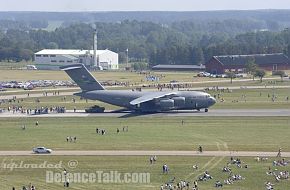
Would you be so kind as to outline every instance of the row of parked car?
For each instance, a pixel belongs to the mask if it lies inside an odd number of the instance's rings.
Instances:
[[[4,90],[4,88],[21,88],[26,90],[30,90],[37,87],[42,87],[59,86],[76,86],[76,84],[70,81],[62,81],[44,80],[30,80],[32,81],[21,82],[17,81],[1,82],[0,83],[0,89]]]
[[[199,72],[197,75],[197,77],[204,77],[219,78],[229,78],[228,74],[213,74],[206,72]],[[238,73],[234,75],[234,78],[241,78],[246,77],[247,74],[242,73]]]

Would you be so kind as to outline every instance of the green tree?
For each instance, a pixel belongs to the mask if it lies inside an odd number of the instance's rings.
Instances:
[[[30,60],[32,60],[33,56],[33,52],[31,50],[27,49],[21,49],[19,53],[19,59],[21,60],[25,60],[26,62]]]
[[[229,79],[230,77],[230,79],[231,84],[234,77],[235,79],[235,73],[233,72],[227,72],[226,75]]]
[[[58,49],[59,47],[57,43],[55,42],[50,42],[47,44],[47,48],[50,49]]]
[[[276,71],[272,74],[275,75],[280,76],[282,82],[283,80],[283,79],[286,75],[285,71],[279,70],[280,71]]]
[[[203,50],[200,48],[195,47],[195,48],[192,49],[192,60],[193,64],[199,65],[204,64],[204,57]]]
[[[258,67],[256,63],[255,64],[255,59],[250,59],[246,64],[246,70],[248,74],[249,72],[252,76],[254,81],[256,70],[257,72]]]
[[[260,78],[260,82],[262,82],[263,77],[267,74],[266,73],[264,70],[260,69],[258,69],[257,71],[256,69],[255,76]]]
[[[145,70],[148,69],[148,64],[143,62],[137,62],[139,63],[134,63],[133,66],[134,70],[139,71]]]

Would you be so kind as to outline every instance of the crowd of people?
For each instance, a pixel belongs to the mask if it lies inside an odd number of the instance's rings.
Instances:
[[[273,170],[270,166],[267,172],[266,173],[267,175],[272,176],[274,177],[276,182],[280,182],[278,181],[289,179],[289,171],[287,170],[283,170],[279,169],[282,167],[286,167],[288,165],[289,161],[290,160],[285,160],[285,158],[281,158],[283,159],[275,160],[272,162],[272,166],[276,169]],[[272,188],[275,188],[272,186],[273,185],[268,185],[270,190]],[[270,186],[272,187],[270,189]],[[279,156],[279,151],[278,154]]]
[[[67,136],[66,138],[66,142],[72,142],[76,143],[77,139],[77,137],[76,136],[72,137],[73,136]]]
[[[98,134],[105,135],[106,134],[106,130],[105,129],[97,128],[96,129],[96,133]]]
[[[30,183],[28,186],[22,186],[21,190],[36,190],[36,187]],[[16,190],[16,188],[14,187],[12,187],[12,190]]]
[[[165,183],[160,186],[160,190],[185,190],[183,189],[189,190],[191,187],[191,190],[198,190],[198,188],[197,181],[194,181],[192,185],[191,185],[189,181],[184,180],[176,181],[176,179],[174,176],[173,178],[169,180],[169,181]]]

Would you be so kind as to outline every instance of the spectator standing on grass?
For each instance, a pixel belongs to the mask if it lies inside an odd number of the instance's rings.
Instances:
[[[64,173],[65,181],[67,177],[67,171],[64,167],[63,175]]]
[[[200,145],[198,149],[201,154],[203,151],[203,149],[201,145]]]
[[[196,190],[198,188],[197,181],[194,181],[193,186]]]
[[[278,152],[276,157],[281,157],[281,150],[283,149],[279,148]]]
[[[157,156],[155,154],[153,157],[153,161],[156,162],[157,160]]]
[[[149,160],[151,165],[152,163],[153,165],[153,157],[151,156]]]

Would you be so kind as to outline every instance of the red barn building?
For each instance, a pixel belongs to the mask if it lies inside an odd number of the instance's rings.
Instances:
[[[246,68],[246,64],[253,59],[260,69],[263,69],[268,71],[285,70],[289,70],[290,68],[290,60],[287,56],[282,53],[277,53],[275,54],[265,54],[243,55],[230,55],[218,56],[214,56],[205,64],[206,68],[206,71],[211,73],[214,74],[222,74],[230,71],[237,72],[242,73],[240,72],[245,72]]]

